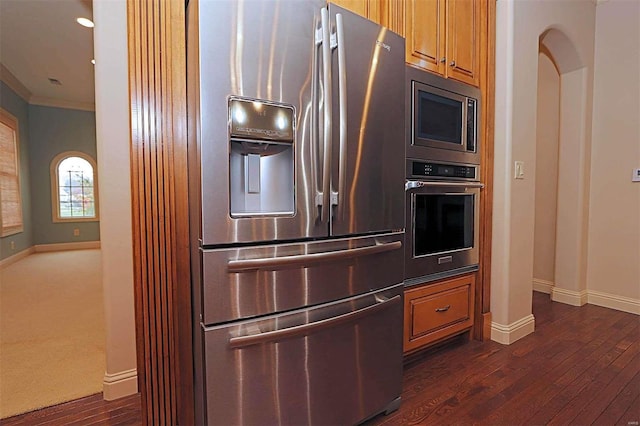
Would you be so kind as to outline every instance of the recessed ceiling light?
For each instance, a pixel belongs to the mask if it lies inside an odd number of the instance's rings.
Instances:
[[[92,28],[94,27],[94,24],[90,19],[82,17],[80,17],[76,19],[77,23],[85,27]]]
[[[91,62],[94,66],[95,64],[95,59],[92,59]]]

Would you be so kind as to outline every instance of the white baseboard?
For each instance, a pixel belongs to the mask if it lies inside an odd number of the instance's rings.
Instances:
[[[634,314],[640,315],[640,300],[616,295],[608,294],[592,290],[588,290],[587,300],[589,304],[600,306],[617,310]]]
[[[103,398],[109,401],[137,393],[138,392],[137,369],[131,369],[113,374],[105,373],[103,381]]]
[[[502,344],[508,345],[534,332],[535,326],[535,317],[531,314],[523,318],[508,325],[504,325],[492,322],[491,327],[491,340],[495,341]]]
[[[58,251],[71,250],[92,249],[96,249],[100,248],[100,241],[88,241],[86,242],[58,243],[52,244],[40,244],[34,246],[36,252],[45,252]]]
[[[587,290],[576,291],[559,288],[557,286],[552,288],[551,295],[551,300],[554,301],[567,304],[574,306],[584,306],[587,302]]]
[[[553,287],[555,286],[554,282],[534,278],[533,281],[533,290],[536,291],[548,294],[551,294],[552,292]]]
[[[0,269],[4,268],[26,257],[35,252],[35,251],[34,247],[30,247],[26,249],[19,252],[0,261]]]

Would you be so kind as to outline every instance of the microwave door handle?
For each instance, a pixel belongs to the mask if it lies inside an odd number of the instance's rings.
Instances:
[[[344,31],[342,14],[336,13],[336,20],[337,49],[338,61],[338,74],[339,96],[340,137],[339,144],[339,172],[337,201],[338,209],[337,214],[339,219],[343,219],[344,215],[344,198],[346,190],[346,152],[347,122],[347,91],[346,60]]]
[[[461,139],[460,143],[462,150],[466,149],[467,139],[467,124],[468,116],[467,111],[468,113],[467,102],[467,98],[464,98],[462,102],[463,102],[462,109],[462,120]]]
[[[324,224],[329,221],[331,187],[330,183],[331,173],[331,154],[332,122],[331,117],[332,113],[331,78],[331,63],[330,28],[328,10],[326,7],[321,9],[322,37],[323,84],[324,108],[324,159],[322,167],[322,201],[321,220]]]

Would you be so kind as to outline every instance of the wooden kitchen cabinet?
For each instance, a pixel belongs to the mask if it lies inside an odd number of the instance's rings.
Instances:
[[[330,2],[365,17],[370,20],[388,28],[392,31],[404,36],[404,29],[405,0],[330,0]]]
[[[330,0],[330,2],[353,12],[359,15],[367,18],[376,23],[383,25],[382,22],[381,10],[380,6],[381,0]]]
[[[416,66],[471,85],[479,86],[481,23],[482,8],[487,4],[479,0],[405,0],[405,13],[406,61]]]
[[[475,273],[434,282],[427,283],[406,289],[404,295],[404,334],[403,349],[406,354],[453,336],[470,330],[473,326],[474,314]]]

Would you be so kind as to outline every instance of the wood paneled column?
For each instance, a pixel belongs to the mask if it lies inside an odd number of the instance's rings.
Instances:
[[[490,311],[492,247],[491,243],[492,239],[494,150],[495,90],[495,36],[496,0],[475,0],[481,2],[482,13],[481,17],[480,64],[480,87],[482,96],[481,109],[482,148],[481,146],[481,180],[486,186],[481,190],[480,213],[480,221],[481,225],[479,238],[480,258],[480,268],[478,272],[478,282],[476,288],[475,325],[474,337],[479,340],[489,340],[491,336],[491,326],[492,316]]]
[[[185,3],[177,0],[128,0],[128,22],[131,116],[131,139],[134,267],[139,386],[142,396],[142,416],[144,424],[155,425],[193,424],[193,407],[191,309],[189,257],[187,178],[186,91],[185,36]]]

